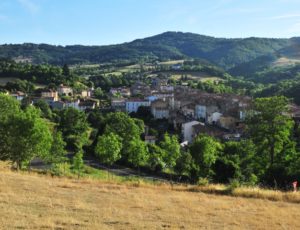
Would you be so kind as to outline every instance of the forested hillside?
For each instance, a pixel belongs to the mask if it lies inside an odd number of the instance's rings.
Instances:
[[[298,39],[279,39],[259,38],[233,39],[217,38],[190,33],[174,32],[167,32],[162,34],[151,37],[117,45],[101,46],[83,46],[79,45],[65,46],[56,46],[44,44],[31,44],[29,43],[16,45],[8,44],[0,46],[0,58],[7,58],[30,61],[37,64],[43,63],[56,64],[98,63],[107,62],[117,62],[148,61],[187,58],[198,58],[205,59],[218,65],[223,68],[228,69],[232,68],[240,64],[254,60],[262,56],[273,55],[283,50],[285,55],[295,51],[293,47],[300,43]]]

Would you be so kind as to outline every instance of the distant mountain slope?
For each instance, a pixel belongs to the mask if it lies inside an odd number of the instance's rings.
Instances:
[[[217,38],[190,33],[174,32],[168,32],[143,39],[138,39],[131,42],[117,45],[103,46],[83,46],[79,45],[67,46],[55,46],[42,44],[0,45],[0,58],[12,58],[20,60],[30,60],[34,63],[47,63],[60,65],[66,63],[70,64],[83,63],[94,63],[124,61],[138,61],[142,60],[146,61],[189,58],[198,58],[205,59],[220,66],[221,67],[227,69],[233,68],[241,64],[249,62],[263,56],[273,55],[280,51],[287,53],[295,52],[293,47],[298,47],[300,43],[300,38],[284,39],[254,38],[254,37],[242,39],[233,39]]]

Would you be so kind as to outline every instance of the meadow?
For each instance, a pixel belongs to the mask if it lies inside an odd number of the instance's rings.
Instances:
[[[7,229],[299,229],[300,207],[298,203],[288,202],[284,200],[272,201],[265,199],[244,198],[236,196],[220,195],[216,194],[217,187],[213,185],[209,191],[209,186],[203,187],[202,191],[179,185],[172,187],[168,184],[126,183],[104,180],[84,178],[79,179],[62,177],[54,177],[25,172],[13,172],[6,168],[2,168],[0,176],[0,229]]]

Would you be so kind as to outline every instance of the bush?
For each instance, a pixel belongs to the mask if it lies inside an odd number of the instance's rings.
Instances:
[[[229,191],[233,191],[235,189],[240,187],[240,183],[239,180],[235,179],[231,179],[229,184],[228,189]]]
[[[197,186],[206,186],[210,183],[209,182],[208,178],[204,178],[200,177],[198,180],[197,184],[199,185]]]

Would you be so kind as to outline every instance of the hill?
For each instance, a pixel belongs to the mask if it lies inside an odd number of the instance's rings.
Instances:
[[[62,178],[53,178],[34,174],[18,173],[1,170],[0,179],[0,226],[4,229],[143,229],[224,229],[300,229],[299,218],[299,204],[253,199],[229,197],[230,196],[209,195],[202,193],[175,190],[171,190],[169,186],[155,186],[145,185],[135,186],[123,184],[118,184],[84,179],[78,180]]]
[[[131,42],[116,45],[102,46],[84,46],[80,45],[64,46],[56,46],[45,44],[33,44],[29,43],[23,44],[8,44],[0,46],[0,58],[8,58],[20,61],[29,61],[38,64],[45,63],[61,65],[63,64],[94,63],[117,62],[138,62],[140,61],[169,60],[189,58],[199,58],[204,59],[226,69],[232,68],[240,64],[249,62],[266,55],[274,55],[282,50],[282,54],[286,55],[294,52],[293,47],[299,46],[300,42],[299,38],[285,39],[255,38],[254,37],[242,39],[233,39],[217,38],[190,33],[174,32],[167,32],[162,34],[142,39],[138,39]]]

